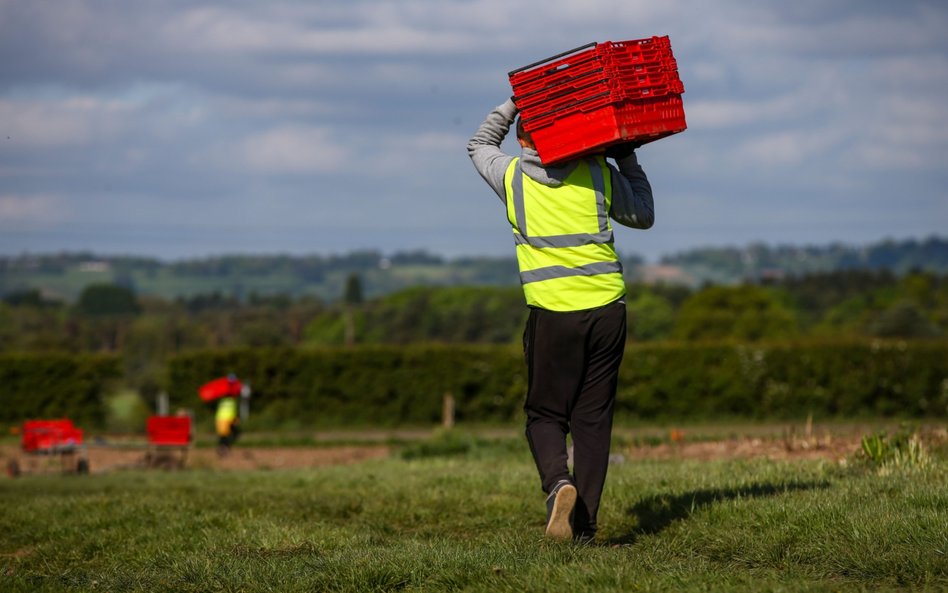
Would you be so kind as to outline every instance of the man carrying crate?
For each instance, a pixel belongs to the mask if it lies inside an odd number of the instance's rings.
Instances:
[[[549,166],[543,164],[528,132],[519,124],[517,130],[522,151],[519,157],[505,154],[500,147],[519,111],[511,98],[490,113],[466,146],[475,167],[506,206],[507,218],[512,227],[523,289],[530,311],[523,338],[528,374],[528,391],[525,405],[527,438],[547,500],[547,537],[592,542],[597,528],[596,519],[607,470],[618,372],[626,342],[626,289],[609,219],[628,227],[646,229],[652,226],[654,217],[651,187],[635,156],[635,144],[621,144],[601,153]],[[574,449],[573,475],[569,471],[566,437],[571,432]],[[617,168],[606,162],[606,155],[615,159]]]
[[[237,397],[228,396],[217,399],[217,405],[215,413],[215,424],[218,437],[218,447],[217,452],[220,457],[224,457],[228,455],[232,446],[238,438],[239,432],[239,422]]]

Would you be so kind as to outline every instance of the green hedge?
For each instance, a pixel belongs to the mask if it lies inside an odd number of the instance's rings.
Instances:
[[[253,392],[252,417],[256,423],[267,425],[381,424],[386,425],[429,423],[440,421],[444,393],[455,395],[457,420],[509,420],[514,416],[526,387],[521,357],[513,347],[479,346],[413,346],[381,346],[316,350],[270,349],[249,349],[199,352],[175,357],[169,363],[170,397],[172,406],[198,407],[198,417],[205,417],[211,412],[200,404],[197,394],[198,387],[205,381],[231,372],[250,384]]]
[[[617,411],[620,418],[695,420],[719,417],[781,418],[881,416],[948,418],[948,342],[871,342],[752,345],[716,344],[631,345],[627,350],[620,375]],[[458,421],[519,421],[527,382],[521,350],[506,346],[414,346],[382,346],[315,350],[253,349],[196,352],[172,358],[167,366],[172,407],[195,408],[200,419],[211,415],[196,396],[200,384],[231,371],[250,383],[254,393],[251,418],[254,426],[299,426],[428,424],[440,421],[444,393],[455,395]],[[104,393],[122,376],[121,361],[117,356],[53,354],[0,354],[0,425],[15,425],[28,418],[69,417],[85,428],[101,427],[105,418]]]
[[[873,341],[868,342],[743,345],[724,344],[635,346],[627,349],[620,376],[618,399],[620,412],[643,418],[712,418],[716,416],[786,419],[801,418],[811,413],[822,418],[863,417],[948,417],[948,342],[893,342]]]
[[[83,354],[79,355],[46,353],[38,354],[0,354],[0,424],[15,425],[32,418],[54,418],[67,417],[83,428],[102,427],[105,417],[104,394],[112,383],[122,376],[121,359],[116,356]]]
[[[872,416],[948,417],[948,342],[874,342],[758,345],[708,344],[638,345],[628,347],[621,371],[617,410],[620,418],[667,419],[702,419],[718,417],[779,418]],[[170,391],[173,406],[199,407],[202,418],[211,412],[200,407],[196,389],[207,380],[233,371],[253,387],[252,420],[260,425],[417,424],[438,422],[445,392],[455,394],[458,421],[506,421],[520,418],[527,377],[520,350],[504,346],[412,346],[402,347],[365,347],[318,350],[254,349],[200,352],[175,357],[169,363]]]

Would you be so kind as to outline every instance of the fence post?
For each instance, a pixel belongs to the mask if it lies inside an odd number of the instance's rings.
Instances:
[[[168,394],[164,392],[160,392],[156,397],[156,414],[160,416],[167,416],[169,413],[169,399]]]
[[[442,426],[446,429],[450,429],[454,427],[455,421],[455,402],[453,393],[449,392],[446,392],[443,397]]]
[[[244,383],[241,390],[240,399],[239,415],[241,422],[246,422],[249,417],[249,404],[252,393],[249,383]]]

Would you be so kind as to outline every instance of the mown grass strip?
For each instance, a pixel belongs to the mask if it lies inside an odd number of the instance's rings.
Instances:
[[[607,484],[598,547],[551,543],[542,539],[543,499],[528,453],[505,446],[492,449],[480,443],[473,452],[447,457],[390,458],[351,466],[298,471],[212,472],[129,472],[87,477],[39,476],[0,481],[0,591],[552,591],[786,591],[943,590],[948,584],[948,476],[943,457],[926,468],[904,468],[882,474],[872,469],[817,461],[791,463],[762,460],[625,462],[612,466]]]

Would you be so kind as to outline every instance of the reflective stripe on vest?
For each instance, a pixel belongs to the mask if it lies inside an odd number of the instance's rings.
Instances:
[[[521,273],[521,279],[523,284],[573,276],[590,276],[611,273],[622,273],[622,268],[621,263],[617,261],[609,261],[607,262],[597,262],[576,267],[558,266],[551,266],[532,270],[528,270]]]
[[[608,219],[608,209],[605,193],[605,183],[601,167],[594,159],[588,158],[584,160],[589,170],[596,196],[597,212],[599,224],[599,232],[594,234],[584,233],[534,237],[529,234],[527,225],[523,192],[523,174],[520,160],[518,157],[511,182],[513,203],[516,216],[516,227],[514,231],[514,239],[516,244],[527,244],[535,248],[562,247],[572,247],[593,244],[604,244],[613,242],[614,238]]]
[[[611,192],[605,176],[609,172],[603,160],[593,157],[581,160],[562,186],[550,187],[524,176],[519,157],[510,163],[505,179],[509,201],[507,210],[516,246],[521,281],[528,304],[548,309],[562,311],[588,309],[607,304],[623,296],[625,289],[621,266],[613,246],[613,234],[608,215],[611,199]],[[525,196],[524,184],[530,185]]]

